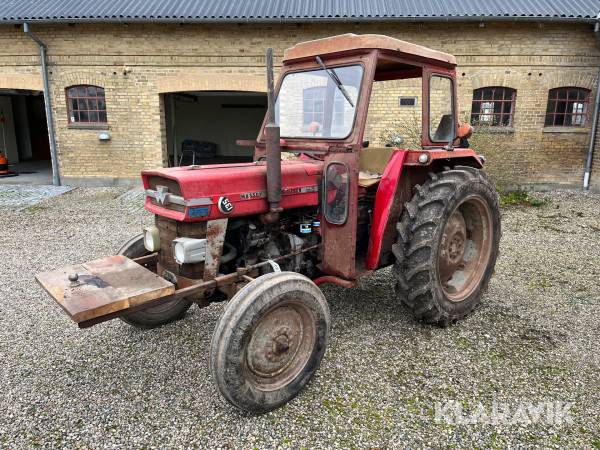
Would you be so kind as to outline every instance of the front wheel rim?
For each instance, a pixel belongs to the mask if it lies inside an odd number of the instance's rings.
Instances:
[[[263,315],[253,329],[246,347],[245,358],[250,380],[260,389],[266,391],[277,390],[288,384],[301,373],[309,360],[315,346],[317,337],[316,326],[313,313],[308,307],[298,300],[291,300],[270,309]]]
[[[438,271],[439,281],[446,298],[453,302],[460,302],[468,298],[479,286],[489,265],[491,254],[493,234],[491,208],[485,200],[479,196],[473,195],[464,199],[453,211],[445,225],[440,242],[438,254]]]

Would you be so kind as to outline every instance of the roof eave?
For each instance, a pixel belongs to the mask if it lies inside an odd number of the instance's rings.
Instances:
[[[203,18],[187,17],[168,17],[164,18],[130,17],[81,18],[73,17],[47,18],[22,18],[0,19],[0,24],[17,25],[25,23],[50,24],[89,23],[209,23],[213,24],[234,23],[268,23],[272,24],[279,23],[346,22],[478,22],[486,23],[497,22],[533,22],[576,23],[595,23],[599,20],[594,17],[559,17],[537,16],[413,16],[409,17],[303,17],[299,18],[287,17],[276,18],[250,17]]]

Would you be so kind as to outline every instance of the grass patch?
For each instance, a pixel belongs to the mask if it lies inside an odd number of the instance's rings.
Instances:
[[[546,199],[541,199],[531,195],[530,193],[522,189],[516,189],[518,190],[504,191],[499,191],[500,197],[500,206],[504,207],[518,205],[523,206],[540,207],[546,205],[549,201]]]
[[[51,206],[35,204],[37,205],[28,206],[25,210],[29,212],[34,213],[45,211],[51,209]]]

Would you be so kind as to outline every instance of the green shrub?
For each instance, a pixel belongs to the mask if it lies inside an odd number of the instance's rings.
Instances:
[[[500,206],[510,206],[517,205],[526,206],[539,207],[543,206],[548,203],[548,199],[541,199],[531,195],[530,193],[522,189],[518,189],[514,190],[506,191],[499,190],[500,198]]]

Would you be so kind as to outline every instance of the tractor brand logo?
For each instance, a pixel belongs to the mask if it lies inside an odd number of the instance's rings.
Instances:
[[[169,196],[168,187],[160,185],[156,185],[155,197],[158,203],[162,205],[169,203],[169,199],[168,198]]]
[[[234,208],[234,206],[230,201],[228,198],[223,196],[219,198],[218,203],[218,209],[224,214],[228,214],[232,212]]]

